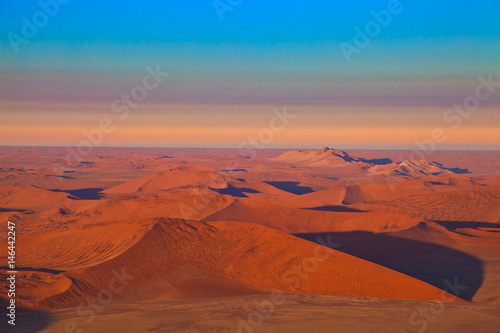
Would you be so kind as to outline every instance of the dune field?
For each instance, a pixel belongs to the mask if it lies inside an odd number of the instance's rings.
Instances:
[[[65,147],[1,147],[0,152],[0,213],[2,224],[0,244],[2,308],[8,305],[8,221],[15,225],[17,332],[376,332],[378,327],[390,327],[390,332],[496,332],[500,324],[500,155],[486,151],[437,151],[428,161],[400,159],[409,153],[404,151],[320,149],[316,150],[260,150],[256,157],[243,155],[237,149],[97,148],[82,160],[67,163]]]

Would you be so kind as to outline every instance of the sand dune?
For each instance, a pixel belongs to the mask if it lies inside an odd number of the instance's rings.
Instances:
[[[105,201],[79,214],[78,220],[91,223],[118,220],[130,218],[143,218],[166,217],[192,219],[197,220],[205,217],[218,211],[226,207],[233,202],[235,198],[230,195],[222,194],[210,188],[203,186],[188,187],[176,188],[158,193],[153,194],[131,195],[120,195]]]
[[[439,155],[438,162],[405,162],[400,152],[344,152],[331,149],[289,152],[264,150],[254,159],[239,155],[237,150],[112,148],[96,148],[83,163],[57,176],[51,168],[52,161],[64,161],[64,148],[9,148],[0,152],[0,219],[16,222],[18,281],[18,301],[36,314],[53,313],[50,309],[71,307],[96,297],[119,274],[127,276],[125,288],[114,295],[109,309],[118,313],[132,304],[139,309],[155,303],[161,313],[166,311],[161,302],[183,303],[179,311],[192,311],[200,298],[209,298],[215,302],[231,297],[236,301],[268,293],[274,289],[290,293],[290,299],[302,298],[303,306],[315,307],[327,297],[343,297],[339,309],[355,307],[365,297],[386,299],[365,301],[398,311],[404,299],[422,300],[422,304],[443,300],[471,300],[476,303],[463,303],[475,311],[493,313],[500,303],[499,267],[500,241],[500,177],[492,173],[467,173],[467,152]],[[455,278],[468,287],[457,297],[444,293]],[[0,271],[0,303],[4,304],[7,285],[5,271]],[[500,162],[489,152],[485,164],[475,170],[489,170]],[[5,227],[0,242],[0,261],[7,262]],[[296,305],[287,302],[274,315],[278,317]],[[457,173],[445,172],[452,165]],[[165,330],[177,331],[176,325]],[[84,330],[97,329],[91,325]]]
[[[257,201],[262,201],[273,205],[286,207],[299,208],[314,208],[320,210],[322,209],[327,210],[329,209],[343,211],[341,210],[349,211],[349,207],[343,205],[347,186],[336,186],[329,188],[309,193],[293,196],[294,197],[265,198],[265,201],[260,199],[258,196],[251,196],[251,198]]]
[[[52,295],[53,289],[44,297],[40,296],[36,301],[26,301],[27,304],[55,307],[70,305],[109,286],[109,281],[119,272],[127,275],[128,282],[125,289],[134,289],[164,279],[181,295],[183,283],[178,283],[179,279],[184,279],[186,270],[199,272],[198,275],[234,281],[249,290],[270,289],[326,294],[405,299],[438,299],[443,291],[420,281],[391,270],[332,249],[325,248],[266,227],[247,223],[223,222],[187,222],[183,220],[160,220],[136,243],[123,253],[104,262],[87,268],[72,270],[64,274],[74,282],[65,290],[56,295]],[[298,274],[294,269],[296,265],[303,268]],[[307,278],[300,278],[300,274],[307,274]]]
[[[419,221],[406,215],[389,213],[341,212],[324,211],[307,209],[300,209],[276,206],[255,201],[243,198],[237,198],[231,204],[217,212],[201,220],[204,221],[218,221],[225,220],[232,221],[251,222],[261,224],[282,231],[292,233],[365,230],[368,231],[379,232],[399,230],[407,228],[417,224]]]
[[[226,175],[212,168],[194,166],[184,166],[158,172],[102,191],[102,193],[109,195],[137,193],[140,194],[150,194],[182,187],[200,188],[204,187],[210,189],[215,190],[223,194],[228,194],[236,197],[240,196],[274,197],[292,197],[293,195],[285,191],[280,190],[273,186],[262,182],[236,179]]]
[[[404,198],[391,201],[378,201],[372,204],[358,204],[352,206],[365,211],[382,212],[399,212],[416,218],[420,218],[435,221],[458,221],[481,222],[500,222],[500,190],[468,190],[462,191],[452,191],[441,193],[417,194]]]
[[[166,190],[182,186],[197,186],[202,185],[213,188],[227,188],[227,178],[216,171],[194,170],[183,170],[173,169],[171,170],[163,171],[128,182],[103,191],[103,193],[108,194],[145,193],[154,193],[162,190]]]
[[[72,280],[64,275],[63,273],[51,273],[38,271],[22,270],[17,275],[17,283],[16,287],[21,299],[20,301],[28,304],[31,302],[35,302],[41,299],[66,292],[72,285]],[[3,294],[8,293],[8,289],[1,285],[0,290]],[[6,279],[9,275],[0,274],[1,279]]]
[[[142,220],[138,222],[133,220],[115,222],[99,223],[91,225],[79,224],[75,223],[64,228],[20,236],[16,246],[17,266],[62,271],[84,267],[108,260],[126,250],[138,240],[152,227],[152,223]],[[1,241],[2,250],[1,255],[3,259],[7,258],[3,249],[7,249],[6,239]]]
[[[21,187],[11,186],[0,186],[0,207],[13,210],[30,210],[35,212],[47,209],[56,206],[61,206],[68,196],[66,193],[57,193],[48,191],[32,186],[25,186]]]

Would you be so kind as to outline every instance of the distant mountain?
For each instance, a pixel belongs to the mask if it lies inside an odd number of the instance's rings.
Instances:
[[[372,160],[356,157],[346,152],[340,150],[327,147],[317,150],[293,150],[284,152],[279,156],[279,160],[289,163],[294,164],[311,167],[346,166],[352,165],[358,169],[362,169],[373,174],[391,174],[397,176],[405,176],[417,178],[441,174],[453,174],[454,172],[444,167],[440,163],[424,160],[407,160],[397,163],[388,158]],[[380,163],[381,159],[385,163]]]
[[[321,150],[297,150],[287,151],[281,154],[279,157],[281,159],[299,163],[320,165],[337,164],[362,163],[364,162],[360,159],[355,157],[343,151],[336,149],[332,149],[324,146]]]
[[[398,163],[398,168],[394,171],[403,175],[411,176],[417,178],[421,177],[442,174],[453,174],[454,172],[445,168],[440,164],[435,162],[431,162],[426,160],[414,160],[410,161],[406,159],[405,161]]]

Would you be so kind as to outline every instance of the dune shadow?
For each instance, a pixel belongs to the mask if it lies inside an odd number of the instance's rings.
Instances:
[[[477,222],[457,221],[435,221],[433,222],[439,224],[444,227],[451,230],[455,230],[458,228],[462,229],[465,228],[499,228],[500,230],[500,223],[484,222]]]
[[[389,158],[370,159],[365,159],[361,158],[360,160],[363,162],[376,165],[385,165],[393,163],[393,160]]]
[[[54,175],[54,177],[56,177],[66,179],[73,179],[75,178],[63,175]]]
[[[95,187],[97,188],[88,188],[72,190],[62,190],[54,189],[50,191],[55,192],[62,192],[67,193],[75,197],[77,197],[72,199],[81,200],[98,200],[104,196],[104,195],[100,192],[104,190],[103,188],[99,188]]]
[[[214,189],[212,190],[216,191],[221,194],[227,194],[236,197],[249,197],[244,193],[262,193],[254,189],[246,188],[237,188],[230,185],[227,186],[229,187],[222,189]]]
[[[16,267],[16,271],[34,271],[47,273],[56,274],[62,273],[64,271],[50,269],[42,268],[24,267]],[[6,266],[0,266],[0,270],[5,270],[6,272],[9,268]]]
[[[326,206],[321,206],[309,208],[305,208],[303,209],[320,211],[339,212],[364,212],[361,210],[357,209],[346,206],[340,205],[324,205]]]
[[[5,311],[2,311],[3,316],[0,322],[0,331],[6,333],[10,332],[23,333],[35,333],[47,328],[52,321],[50,315],[45,311],[40,311],[29,309],[16,307],[15,312],[15,326],[8,323],[9,318],[6,314],[7,306],[9,306],[9,300],[1,298],[0,301],[0,307]]]
[[[284,191],[299,195],[304,194],[310,193],[314,192],[312,188],[304,186],[299,186],[300,182],[284,181],[268,181],[264,183],[266,183]]]
[[[325,244],[325,240],[331,244],[338,244],[337,250],[383,266],[416,278],[464,299],[470,301],[482,284],[483,280],[483,269],[481,260],[473,256],[444,246],[408,239],[396,237],[388,234],[378,234],[362,231],[342,232],[320,233],[296,234],[295,236],[320,244]]]
[[[437,162],[434,162],[442,168],[446,170],[452,171],[453,173],[458,174],[462,174],[471,173],[468,169],[464,168],[454,167],[456,168],[450,168],[446,167],[442,164]]]
[[[461,168],[455,167],[457,168],[444,168],[444,169],[454,172],[456,174],[463,174],[472,173],[467,169]]]
[[[0,213],[5,212],[16,212],[25,213],[29,211],[25,209],[21,209],[5,208],[1,208],[0,206]]]
[[[430,184],[433,185],[446,186],[450,184],[442,182],[436,181],[429,181]]]

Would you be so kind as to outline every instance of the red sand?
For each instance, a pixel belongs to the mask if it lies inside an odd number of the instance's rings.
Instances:
[[[132,277],[115,301],[125,306],[137,302],[203,298],[240,297],[277,290],[310,294],[392,299],[472,301],[487,307],[500,303],[500,236],[500,157],[484,152],[484,164],[479,154],[471,152],[436,153],[436,163],[401,161],[391,152],[344,152],[328,149],[300,152],[264,151],[255,159],[240,158],[234,150],[98,148],[80,165],[68,167],[63,174],[54,173],[52,161],[64,161],[64,148],[2,147],[0,151],[0,212],[3,228],[0,244],[0,260],[7,262],[6,221],[16,222],[19,304],[36,310],[75,306],[107,287],[116,272],[124,270]],[[469,284],[469,290],[457,298],[440,282],[458,277]],[[7,284],[2,270],[0,297],[5,299]],[[322,246],[330,236],[340,243],[332,249]],[[471,168],[470,172],[453,173],[454,168]],[[463,162],[473,155],[478,166]]]

